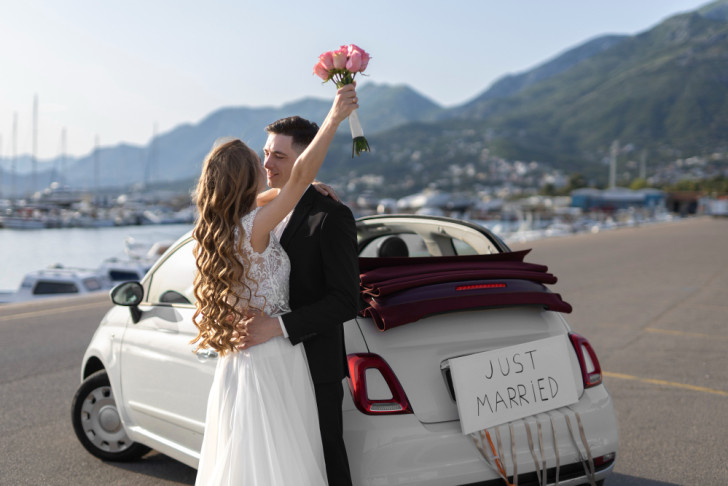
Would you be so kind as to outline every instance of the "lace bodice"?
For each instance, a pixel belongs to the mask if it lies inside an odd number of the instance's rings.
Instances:
[[[251,306],[263,309],[267,315],[277,315],[290,311],[289,304],[289,285],[290,263],[287,255],[272,232],[270,236],[270,241],[266,249],[260,253],[255,252],[251,245],[250,236],[255,218],[260,208],[256,208],[242,218],[242,226],[244,231],[242,249],[248,260],[249,268],[245,282],[253,292],[252,298],[242,285],[239,294],[244,301],[250,299]]]

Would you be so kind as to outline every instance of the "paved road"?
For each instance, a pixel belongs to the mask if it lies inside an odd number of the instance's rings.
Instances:
[[[637,486],[704,485],[728,485],[728,463],[725,458],[728,435],[728,358],[725,351],[728,340],[728,255],[725,250],[728,239],[728,220],[702,219],[512,245],[513,249],[534,248],[527,261],[547,264],[560,280],[553,288],[575,307],[568,319],[575,330],[592,340],[605,371],[605,381],[616,402],[620,432],[620,451],[611,485]],[[194,483],[194,470],[154,452],[138,462],[127,464],[103,463],[85,452],[74,436],[70,422],[70,401],[79,381],[80,360],[94,330],[109,304],[106,296],[61,299],[52,302],[0,306],[0,485],[165,485]]]
[[[2,346],[0,357],[0,485],[64,486],[99,485],[151,485],[194,484],[195,470],[157,453],[149,454],[140,462],[129,464],[105,463],[96,459],[85,451],[75,437],[70,420],[70,402],[80,381],[80,365],[85,350],[97,325],[111,304],[107,295],[57,299],[52,302],[0,306],[0,342]]]
[[[592,235],[582,235],[511,245],[515,249],[534,248],[526,260],[547,264],[560,281],[552,288],[574,306],[574,312],[567,318],[575,331],[587,337],[595,348],[605,374],[605,382],[616,404],[620,438],[620,449],[616,467],[618,476],[608,484],[654,486],[673,484],[722,486],[728,483],[728,368],[728,219],[701,218],[646,227],[623,229]]]

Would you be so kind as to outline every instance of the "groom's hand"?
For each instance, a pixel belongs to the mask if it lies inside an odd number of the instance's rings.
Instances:
[[[240,335],[239,344],[236,345],[237,349],[244,350],[256,345],[261,344],[275,337],[283,335],[278,319],[264,315],[256,315],[244,319],[236,325]]]

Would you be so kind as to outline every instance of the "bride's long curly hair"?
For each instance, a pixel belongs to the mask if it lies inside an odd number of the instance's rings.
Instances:
[[[193,231],[193,236],[196,241],[194,249],[197,270],[194,281],[194,293],[196,300],[196,311],[192,319],[198,330],[198,335],[191,343],[199,342],[196,350],[203,348],[212,348],[222,355],[236,350],[231,340],[235,325],[248,311],[260,310],[249,308],[248,300],[255,291],[245,284],[244,276],[250,267],[241,247],[244,233],[241,223],[241,218],[255,207],[261,173],[260,161],[256,153],[240,140],[234,139],[214,147],[205,159],[196,191],[196,200],[199,216]],[[248,298],[241,302],[241,295]]]

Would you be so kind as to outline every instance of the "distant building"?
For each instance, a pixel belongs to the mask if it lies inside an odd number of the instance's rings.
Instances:
[[[589,188],[584,188],[572,191],[571,196],[571,206],[579,208],[586,211],[593,210],[598,210],[611,211],[633,207],[641,208],[654,209],[665,207],[666,197],[665,193],[661,190],[649,188],[634,190],[623,188],[615,188],[604,190]]]
[[[690,214],[696,214],[700,212],[704,212],[705,208],[701,206],[701,199],[705,195],[699,191],[673,191],[667,195],[667,207],[671,212],[679,214],[683,216]]]

